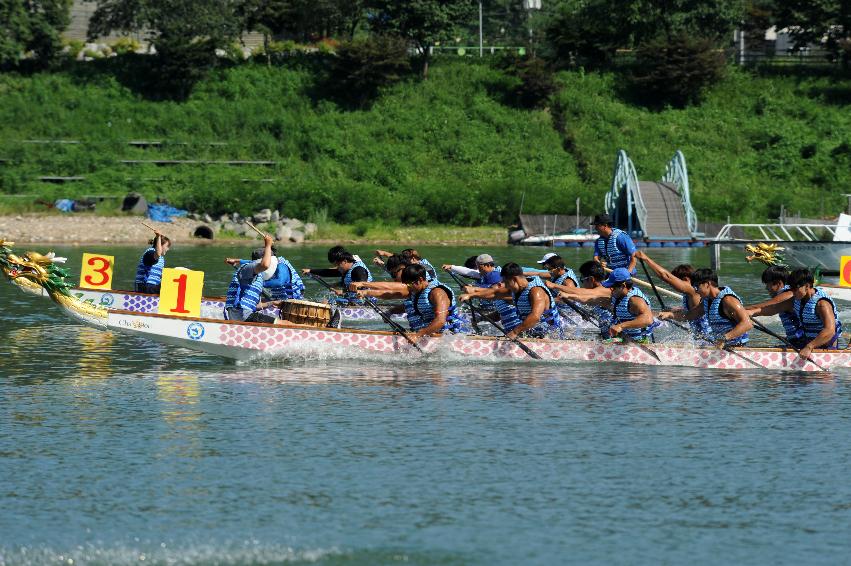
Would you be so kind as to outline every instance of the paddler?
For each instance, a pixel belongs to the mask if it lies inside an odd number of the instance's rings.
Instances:
[[[442,267],[444,271],[457,273],[473,280],[472,287],[483,289],[496,288],[504,288],[503,280],[501,274],[501,266],[496,266],[493,256],[485,253],[474,257],[476,269],[468,267],[465,261],[465,266],[457,266],[445,263]],[[494,322],[499,317],[501,325],[508,332],[521,324],[516,308],[510,300],[500,299],[493,300],[480,300],[478,306],[483,311],[484,317]],[[463,292],[471,294],[472,290],[465,287]]]
[[[142,255],[138,263],[134,286],[136,292],[152,294],[159,294],[161,285],[162,271],[165,266],[165,262],[164,257],[171,247],[171,243],[170,239],[157,230],[154,230],[155,237],[149,242],[149,246]]]
[[[609,292],[610,309],[612,313],[612,322],[609,328],[609,336],[614,337],[622,335],[636,342],[645,342],[653,340],[653,329],[655,325],[650,301],[633,283],[631,275],[626,268],[616,268],[609,274],[608,278],[601,283],[601,287]],[[591,302],[598,302],[598,295],[602,295],[603,291],[598,291],[594,294],[586,293]],[[573,292],[564,294],[569,297],[574,296]],[[582,300],[577,292],[576,297]]]
[[[436,270],[432,264],[426,259],[422,257],[416,249],[410,248],[401,251],[399,254],[407,259],[410,264],[421,264],[426,268],[429,281],[437,276]],[[385,250],[379,250],[374,251],[376,256],[373,260],[373,264],[381,266],[385,266],[384,258],[391,257],[392,253]]]
[[[274,301],[297,299],[302,299],[305,286],[297,271],[287,259],[282,256],[278,256],[276,247],[272,245],[270,264],[263,269],[260,273],[264,281],[264,296]],[[251,261],[235,258],[226,258],[224,262],[234,267],[250,263],[255,263],[262,267],[266,247],[255,249],[251,255]]]
[[[695,289],[702,299],[701,303],[696,307],[688,311],[664,312],[659,314],[659,319],[693,320],[705,315],[708,317],[711,334],[708,338],[714,341],[719,348],[727,346],[738,346],[746,344],[749,340],[748,333],[753,326],[739,296],[729,287],[719,287],[717,274],[711,269],[703,268],[694,271],[691,278]]]
[[[538,276],[542,278],[550,289],[558,289],[558,285],[567,288],[579,288],[579,279],[575,273],[571,268],[567,267],[563,259],[558,254],[552,253],[547,253],[537,263],[542,266],[547,271],[541,272],[536,270],[529,272],[523,272],[527,277],[532,276]]]
[[[387,258],[383,265],[392,278],[391,282],[376,281],[368,282],[353,282],[350,286],[350,290],[354,292],[364,291],[359,295],[383,299],[395,298],[401,295],[406,295],[402,305],[396,305],[385,308],[385,312],[389,314],[405,314],[412,328],[418,326],[419,316],[414,309],[411,297],[407,292],[407,287],[402,281],[401,276],[403,271],[411,263],[408,259],[398,254],[393,254]]]
[[[409,316],[409,323],[415,338],[443,332],[460,333],[469,331],[459,313],[454,294],[451,289],[436,280],[427,281],[425,267],[419,264],[409,264],[401,272],[401,280],[406,289],[397,291],[361,290],[358,294],[365,297],[373,297],[392,298],[409,300],[414,316]]]
[[[264,286],[263,272],[271,267],[273,238],[267,234],[264,238],[263,254],[260,260],[256,262],[247,262],[238,266],[233,275],[228,289],[225,307],[225,318],[229,320],[252,322],[265,322],[270,323],[275,321],[275,317],[257,312]]]
[[[562,336],[562,322],[553,296],[539,277],[526,278],[523,269],[519,264],[511,262],[502,266],[500,273],[504,285],[487,288],[466,287],[469,291],[460,298],[465,301],[475,297],[487,299],[512,299],[521,323],[506,334],[511,339],[524,335],[539,338],[555,335]]]
[[[746,306],[746,311],[751,315],[763,307],[784,302],[792,298],[794,293],[788,284],[789,272],[787,268],[782,266],[770,266],[763,271],[761,279],[771,299],[757,304]],[[800,349],[807,344],[797,311],[791,310],[785,310],[778,313],[787,339],[794,347]]]
[[[687,312],[699,306],[703,299],[697,292],[692,283],[692,279],[695,269],[690,264],[682,264],[669,271],[657,263],[642,251],[636,251],[634,255],[657,273],[660,278],[682,294],[681,310]],[[707,315],[705,314],[688,322],[694,337],[710,337],[711,329]]]
[[[636,260],[635,254],[636,248],[632,239],[626,232],[612,226],[613,220],[609,214],[599,214],[594,217],[592,225],[600,237],[595,242],[594,260],[601,262],[607,269],[625,268],[633,275],[635,274]]]
[[[599,326],[601,339],[607,339],[612,338],[609,329],[612,323],[611,300],[611,290],[601,285],[607,278],[607,274],[599,262],[591,260],[584,263],[579,267],[580,277],[580,287],[564,289],[556,298],[561,301],[579,301],[589,306]]]
[[[336,301],[340,304],[354,304],[359,305],[363,304],[362,299],[358,297],[356,293],[350,290],[351,283],[373,281],[372,276],[367,267],[361,260],[341,247],[337,246],[329,250],[328,256],[329,262],[335,264],[335,269],[316,269],[306,268],[301,271],[305,274],[310,274],[322,277],[331,277],[340,276],[342,289],[334,291],[338,296]]]
[[[789,275],[788,282],[793,295],[781,302],[751,310],[752,316],[768,316],[785,312],[792,312],[798,315],[803,333],[804,346],[800,348],[799,355],[805,359],[809,357],[813,349],[838,349],[838,341],[842,328],[834,301],[820,288],[814,286],[814,277],[808,269],[797,269]]]

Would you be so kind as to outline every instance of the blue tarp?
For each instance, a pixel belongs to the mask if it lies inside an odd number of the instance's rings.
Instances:
[[[59,199],[55,201],[54,206],[57,209],[63,212],[74,212],[74,201],[70,199]]]
[[[187,210],[178,209],[170,205],[154,203],[148,205],[147,216],[153,221],[170,223],[172,217],[183,217],[189,214]]]

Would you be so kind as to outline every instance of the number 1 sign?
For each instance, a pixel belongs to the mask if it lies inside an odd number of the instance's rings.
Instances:
[[[114,256],[108,256],[96,254],[83,253],[80,283],[80,288],[99,290],[111,290]]]
[[[158,313],[175,316],[192,317],[199,317],[204,277],[204,272],[177,268],[163,268]]]

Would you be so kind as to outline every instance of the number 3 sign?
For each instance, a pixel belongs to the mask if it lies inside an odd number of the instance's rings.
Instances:
[[[107,256],[96,254],[83,253],[80,283],[80,288],[102,290],[111,290],[114,256]]]
[[[192,317],[199,317],[204,277],[204,272],[175,268],[163,268],[158,313],[175,316]]]

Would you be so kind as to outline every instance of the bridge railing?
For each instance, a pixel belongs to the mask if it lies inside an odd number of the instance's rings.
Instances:
[[[638,222],[643,230],[647,216],[647,211],[639,190],[637,173],[631,160],[624,150],[618,150],[611,188],[605,199],[605,208],[618,224],[618,202],[622,191],[626,191],[627,205],[627,223],[629,232],[633,232],[632,210],[635,209]]]
[[[677,150],[667,166],[662,181],[672,183],[678,188],[686,217],[687,224],[690,234],[695,235],[698,231],[698,222],[696,214],[690,202],[690,192],[686,162],[684,156],[680,150]]]

